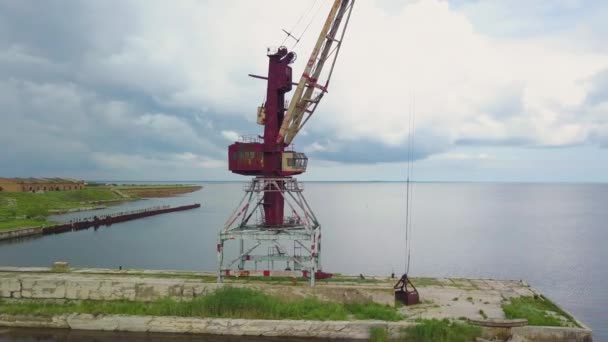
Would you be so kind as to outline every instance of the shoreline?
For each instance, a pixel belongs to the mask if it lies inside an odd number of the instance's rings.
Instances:
[[[193,209],[201,208],[201,204],[195,203],[196,204],[185,205],[172,207],[168,206],[148,208],[113,214],[89,217],[89,218],[52,225],[36,227],[23,228],[5,231],[0,231],[0,241],[40,235],[45,235],[72,232],[92,228],[96,229],[102,226],[110,226],[119,223],[143,218],[158,215]]]
[[[5,228],[0,228],[0,235],[7,235],[25,228],[42,228],[46,226],[59,224],[59,222],[49,221],[49,216],[78,212],[99,210],[123,203],[153,198],[173,197],[201,190],[203,186],[193,185],[159,186],[151,185],[147,186],[139,185],[135,186],[93,186],[80,190],[60,192],[32,193],[1,193],[0,204],[5,200],[8,204],[1,210],[14,212],[14,217],[0,222],[8,225],[12,222],[16,223],[23,220],[23,225]],[[36,214],[30,214],[27,207],[39,207],[46,206],[38,209]],[[59,193],[62,197],[58,199],[54,198]],[[53,202],[49,203],[49,197],[53,198]],[[62,199],[67,196],[70,200]]]

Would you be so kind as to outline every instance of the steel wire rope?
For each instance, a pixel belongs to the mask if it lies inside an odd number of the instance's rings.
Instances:
[[[410,109],[408,142],[407,159],[406,197],[406,228],[405,237],[406,241],[405,269],[405,273],[408,274],[410,269],[411,255],[411,245],[413,229],[412,219],[413,195],[413,186],[411,183],[413,176],[413,138],[415,123],[415,94],[413,94],[411,100]]]
[[[298,44],[308,29],[312,23],[316,18],[320,11],[320,10],[323,6],[322,2],[321,4],[316,10],[314,14],[310,19],[308,23],[292,47],[293,50]],[[317,1],[314,2],[316,3],[312,6],[316,5]]]
[[[299,18],[288,33],[282,42],[281,45],[282,46],[284,45],[286,41],[290,36],[294,38],[296,37],[290,34],[296,29],[297,25],[301,22],[303,18],[307,17],[318,2],[318,0],[315,0],[315,1],[311,7],[310,6],[308,10],[302,12],[302,13]]]

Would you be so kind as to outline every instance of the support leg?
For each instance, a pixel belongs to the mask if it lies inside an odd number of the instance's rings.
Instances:
[[[244,252],[244,241],[245,240],[241,239],[239,241],[239,255],[241,255],[240,262],[239,260],[238,269],[240,270],[244,270],[245,259]]]
[[[218,269],[217,282],[222,284],[223,280],[222,268],[223,266],[223,247],[224,241],[220,238],[218,241],[217,249],[218,251]]]

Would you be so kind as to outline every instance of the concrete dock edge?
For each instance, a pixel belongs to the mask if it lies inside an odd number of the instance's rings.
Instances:
[[[28,315],[12,315],[0,314],[0,327],[41,328],[59,328],[77,330],[163,333],[206,334],[244,336],[303,337],[329,338],[336,339],[369,339],[370,329],[374,327],[386,329],[391,337],[399,337],[400,330],[418,324],[414,322],[356,321],[319,321],[297,320],[266,320],[180,317],[166,316],[137,316],[115,315],[68,314],[47,317]],[[568,341],[585,342],[592,341],[591,331],[587,329],[556,327],[524,326],[511,328],[510,334],[532,341]],[[490,333],[487,328],[483,328],[485,333]]]

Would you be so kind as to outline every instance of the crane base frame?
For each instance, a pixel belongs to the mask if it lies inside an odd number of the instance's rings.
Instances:
[[[222,283],[225,277],[264,276],[300,277],[309,278],[311,287],[315,285],[315,276],[320,269],[321,243],[321,226],[303,195],[303,186],[293,177],[254,177],[244,188],[245,193],[240,202],[219,233],[217,246],[218,258],[217,281]],[[291,210],[292,216],[285,218],[283,224],[270,226],[264,223],[263,197],[265,192],[280,192],[287,208]],[[238,242],[238,256],[229,262],[225,262],[225,245],[231,241]],[[283,263],[287,265],[288,270],[274,270],[275,262]],[[258,264],[266,262],[268,266],[265,270],[258,270]],[[284,247],[286,243],[293,243],[293,253]],[[266,254],[256,254],[263,246],[268,248]],[[254,263],[254,269],[245,269],[249,263]],[[293,264],[293,270],[288,266]]]

